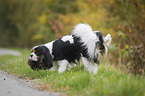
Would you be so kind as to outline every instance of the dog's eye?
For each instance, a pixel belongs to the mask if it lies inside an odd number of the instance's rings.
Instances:
[[[39,55],[39,54],[36,50],[35,53],[38,57]]]

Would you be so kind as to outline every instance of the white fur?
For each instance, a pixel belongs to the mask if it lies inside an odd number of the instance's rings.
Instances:
[[[89,60],[88,62],[87,58],[83,57],[80,59],[82,59],[82,63],[83,63],[85,67],[84,66],[85,70],[87,70],[89,65]]]
[[[68,70],[73,69],[71,68],[78,66],[74,63],[70,63],[68,66]]]
[[[105,48],[106,50],[105,53],[105,57],[107,54],[108,50],[107,46],[108,48],[110,44],[112,39],[110,34],[107,34],[105,38],[104,37],[105,46],[106,44]]]
[[[38,47],[39,46],[35,46],[34,45],[33,50]]]
[[[88,60],[87,58],[83,57],[81,58],[86,70],[88,70],[90,74],[91,73],[94,72],[92,73],[97,74],[98,70],[98,64],[94,63],[93,62]]]
[[[106,49],[105,52],[104,56],[107,56],[108,49],[106,45],[105,48]]]
[[[105,44],[109,47],[110,44],[112,39],[110,34],[107,34],[107,35],[104,40]]]
[[[53,67],[49,69],[51,70],[49,71],[54,71],[58,70],[59,73],[61,73],[65,71],[66,70],[70,70],[72,68],[78,66],[74,63],[69,63],[65,61],[67,60],[60,60],[62,61],[57,61],[53,62]],[[59,71],[58,69],[59,67]]]
[[[34,61],[38,61],[37,56],[34,52],[32,52],[29,57],[29,59]],[[32,58],[31,56],[32,54]]]
[[[61,40],[65,42],[68,41],[71,43],[75,43],[74,42],[72,35],[67,35],[63,37],[62,38]]]
[[[62,73],[66,70],[68,65],[68,61],[66,60],[60,60],[62,61],[58,61],[59,69],[58,68],[58,73]]]
[[[99,32],[101,31],[94,31],[94,33]]]
[[[88,53],[90,57],[91,60],[94,56],[95,50],[95,45],[96,47],[95,43],[98,39],[96,35],[92,30],[91,26],[90,26],[87,24],[80,24],[82,23],[78,24],[79,25],[75,26],[75,30],[74,28],[73,33],[74,34],[79,37],[81,38],[81,42],[84,42],[84,46],[85,44],[88,49]]]
[[[52,41],[52,42],[45,44],[44,44],[49,50],[52,57],[53,59],[54,57],[52,54],[53,42],[55,41]]]
[[[49,71],[54,71],[58,69],[58,62],[53,62],[53,67],[49,69],[51,70]]]

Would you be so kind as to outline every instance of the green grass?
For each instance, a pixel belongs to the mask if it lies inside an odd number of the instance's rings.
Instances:
[[[18,76],[18,77],[28,79],[37,79],[36,83],[37,82],[41,86],[40,89],[42,89],[54,91],[60,91],[66,94],[71,95],[75,95],[94,96],[145,96],[145,78],[144,76],[134,75],[130,75],[124,72],[121,72],[109,65],[101,64],[99,67],[99,69],[98,74],[94,75],[93,74],[89,74],[89,72],[85,71],[83,66],[79,66],[75,67],[69,71],[60,74],[59,75],[57,71],[51,72],[48,70],[34,70],[36,71],[31,70],[29,66],[27,64],[27,59],[30,53],[29,54],[29,50],[25,49],[24,50],[20,49],[16,49],[20,51],[23,55],[19,57],[15,56],[11,56],[7,55],[3,56],[0,56],[0,69],[7,72],[11,73]]]

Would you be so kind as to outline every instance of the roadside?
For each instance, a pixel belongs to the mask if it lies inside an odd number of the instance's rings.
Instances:
[[[41,91],[34,88],[34,84],[32,82],[24,80],[25,79],[20,79],[7,73],[0,70],[0,96],[59,96],[62,94],[60,93],[55,92]],[[21,56],[21,53],[17,51],[10,50],[8,49],[0,48],[0,56],[5,55]]]
[[[17,78],[4,72],[0,71],[0,92],[1,96],[58,96],[62,95],[60,93],[56,93],[44,91],[40,91],[34,88],[33,87],[30,82],[26,82],[26,80],[20,79]]]
[[[21,53],[17,51],[10,50],[8,49],[0,48],[0,55],[8,55],[21,56]]]

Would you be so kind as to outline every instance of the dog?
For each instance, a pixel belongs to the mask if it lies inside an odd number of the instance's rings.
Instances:
[[[109,33],[105,38],[104,35],[99,31],[93,31],[90,25],[81,23],[78,23],[74,28],[72,33],[68,35],[64,36],[53,41],[48,43],[36,46],[31,49],[31,53],[28,60],[28,66],[29,64],[32,69],[49,69],[52,71],[57,70],[58,68],[58,73],[63,73],[69,66],[70,68],[74,66],[81,60],[85,67],[91,74],[92,71],[95,75],[98,71],[99,58],[101,55],[103,56],[107,54],[108,48],[111,42],[111,36]]]

